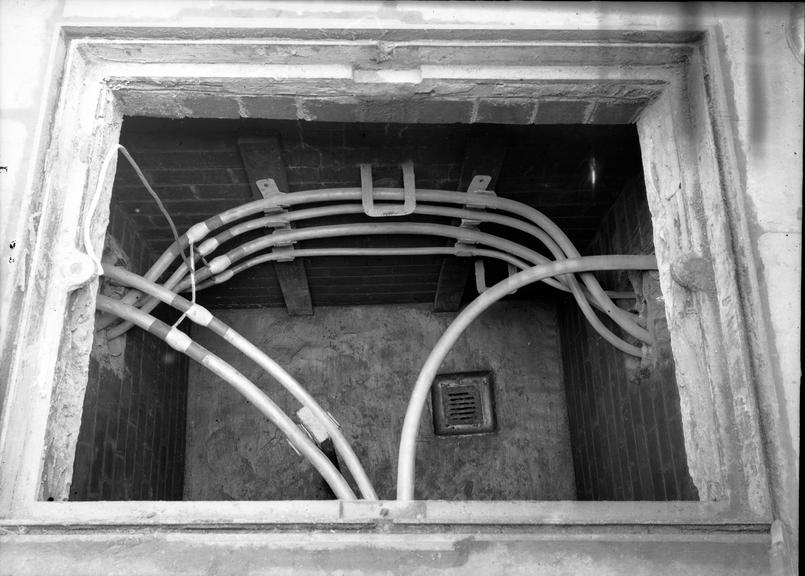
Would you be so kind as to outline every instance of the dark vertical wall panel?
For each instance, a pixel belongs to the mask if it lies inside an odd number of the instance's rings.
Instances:
[[[607,343],[591,329],[572,300],[565,300],[560,313],[563,359],[573,457],[578,499],[584,500],[697,500],[698,493],[689,476],[682,429],[679,400],[669,335],[656,274],[648,273],[631,278],[640,286],[644,300],[642,315],[655,339],[651,357],[644,361],[628,357]],[[602,222],[596,237],[586,254],[653,253],[652,225],[642,181],[638,179],[627,185]],[[621,290],[632,289],[626,273],[611,272],[600,276],[606,288]],[[607,324],[614,332],[621,333],[611,322]]]
[[[96,336],[90,360],[88,385],[85,397],[70,495],[70,500],[181,500],[183,490],[187,379],[187,359],[156,338],[137,328],[127,332],[120,356],[112,357],[104,338]],[[116,237],[128,260],[129,268],[138,271],[146,270],[152,259],[122,213],[113,205],[110,233]]]

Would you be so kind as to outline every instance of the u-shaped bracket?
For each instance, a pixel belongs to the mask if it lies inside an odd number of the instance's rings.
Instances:
[[[404,216],[413,213],[416,207],[415,186],[415,179],[413,163],[409,161],[401,164],[403,174],[404,200],[403,205],[385,204],[375,204],[373,194],[372,169],[371,164],[360,164],[362,203],[364,213],[371,217],[383,217]]]
[[[476,287],[479,294],[485,292],[488,288],[486,281],[486,273],[483,259],[477,258],[474,262],[474,267]],[[512,263],[507,263],[508,276],[512,276],[518,272],[518,270]],[[514,290],[508,294],[514,294],[518,290]]]

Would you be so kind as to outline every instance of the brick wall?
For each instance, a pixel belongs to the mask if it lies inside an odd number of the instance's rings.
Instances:
[[[632,275],[631,280],[624,271],[598,275],[607,289],[630,290],[634,282],[642,295],[636,305],[655,341],[650,357],[642,361],[626,356],[607,343],[591,329],[571,298],[564,299],[560,314],[564,371],[577,493],[579,500],[697,500],[698,493],[689,476],[682,430],[679,401],[669,335],[656,274],[650,273]],[[641,179],[635,179],[626,186],[602,222],[598,233],[585,254],[625,253],[653,253],[651,220]],[[610,329],[619,334],[621,330],[605,320]]]
[[[103,335],[96,335],[90,360],[88,383],[83,408],[82,422],[79,433],[70,500],[164,500],[181,499],[183,490],[187,380],[187,358],[146,332],[135,327],[116,342],[108,343]],[[113,198],[112,211],[109,231],[118,241],[108,239],[104,258],[138,272],[147,269],[152,257]],[[167,311],[158,309],[155,314],[166,321],[173,320]],[[100,291],[108,293],[117,288],[105,282]]]
[[[182,231],[201,220],[254,199],[238,144],[238,137],[277,137],[290,192],[318,188],[356,187],[360,185],[359,163],[371,163],[376,186],[402,186],[401,161],[414,161],[417,187],[458,190],[465,165],[473,167],[484,154],[472,142],[496,148],[489,153],[496,156],[501,142],[505,144],[496,193],[538,207],[561,226],[578,246],[590,243],[601,218],[629,176],[640,172],[640,151],[635,126],[568,126],[362,123],[277,120],[166,119],[137,117],[124,119],[120,140],[136,159]],[[302,258],[314,306],[384,303],[433,302],[443,258],[438,256],[388,257],[369,258]],[[160,253],[174,240],[164,218],[127,162],[120,160],[113,189],[120,199],[120,206],[155,254]],[[245,271],[238,279],[201,292],[199,301],[209,308],[238,308],[283,305],[283,298],[272,263]],[[434,238],[390,236],[312,240],[300,243],[298,247],[433,245]],[[371,220],[356,214],[295,223],[296,227]],[[592,148],[602,168],[595,188],[589,186],[585,169]],[[481,228],[511,238],[517,234],[485,225]],[[263,230],[241,236],[241,242],[262,234]],[[415,217],[427,222],[433,218]]]

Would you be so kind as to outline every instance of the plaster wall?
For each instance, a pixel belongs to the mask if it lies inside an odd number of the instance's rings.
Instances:
[[[440,373],[492,370],[498,419],[498,433],[463,437],[435,437],[429,412],[421,423],[417,468],[417,498],[447,500],[573,500],[575,493],[564,389],[562,385],[557,317],[554,302],[501,301],[470,327],[443,364]],[[220,318],[258,346],[306,386],[340,424],[368,472],[381,499],[395,498],[397,452],[403,416],[417,375],[434,344],[454,318],[454,313],[431,313],[431,304],[381,306],[317,307],[313,316],[288,316],[284,308],[216,311]],[[200,365],[191,364],[189,375],[185,500],[242,500],[315,499],[321,497],[321,481],[316,471],[294,453],[277,429],[236,393]],[[295,413],[300,405],[257,367],[221,339],[205,330],[193,329],[192,338],[238,368],[277,401],[286,412]]]

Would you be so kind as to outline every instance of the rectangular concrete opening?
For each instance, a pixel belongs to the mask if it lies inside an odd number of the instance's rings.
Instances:
[[[643,359],[632,359],[591,331],[573,299],[543,283],[524,288],[498,303],[469,328],[439,372],[493,372],[498,424],[496,433],[478,436],[435,437],[428,411],[420,427],[417,467],[417,500],[697,500],[699,495],[688,473],[673,358],[658,277],[652,273],[606,273],[598,276],[620,306],[637,315],[656,343]],[[476,174],[488,174],[496,194],[538,208],[562,228],[582,254],[653,254],[654,247],[637,131],[634,125],[522,125],[514,123],[439,124],[281,120],[174,120],[136,117],[124,119],[120,140],[138,161],[180,230],[261,195],[255,181],[273,177],[281,192],[360,186],[359,164],[372,163],[374,186],[402,187],[401,162],[412,161],[417,187],[465,192]],[[380,499],[394,499],[397,444],[410,389],[431,347],[462,308],[477,295],[479,282],[491,286],[509,274],[506,263],[484,259],[484,275],[476,277],[472,257],[434,256],[330,256],[260,264],[198,294],[198,300],[295,375],[339,422],[374,481]],[[71,500],[283,500],[332,498],[315,471],[294,453],[277,430],[224,382],[136,327],[119,338],[95,335],[70,493]],[[143,274],[173,240],[169,226],[127,163],[120,159],[113,189],[104,259]],[[182,325],[191,337],[241,370],[292,415],[297,404],[267,376],[218,337],[185,321]],[[300,248],[428,246],[434,241],[405,235],[304,240]],[[542,245],[526,234],[486,222],[479,228],[549,256]],[[298,227],[370,220],[353,213],[302,222]],[[153,314],[171,324],[179,316],[161,304]],[[122,289],[106,280],[98,292],[112,295]],[[412,215],[410,220],[424,223],[445,221],[434,216]],[[237,242],[263,234],[259,229],[241,236]]]

